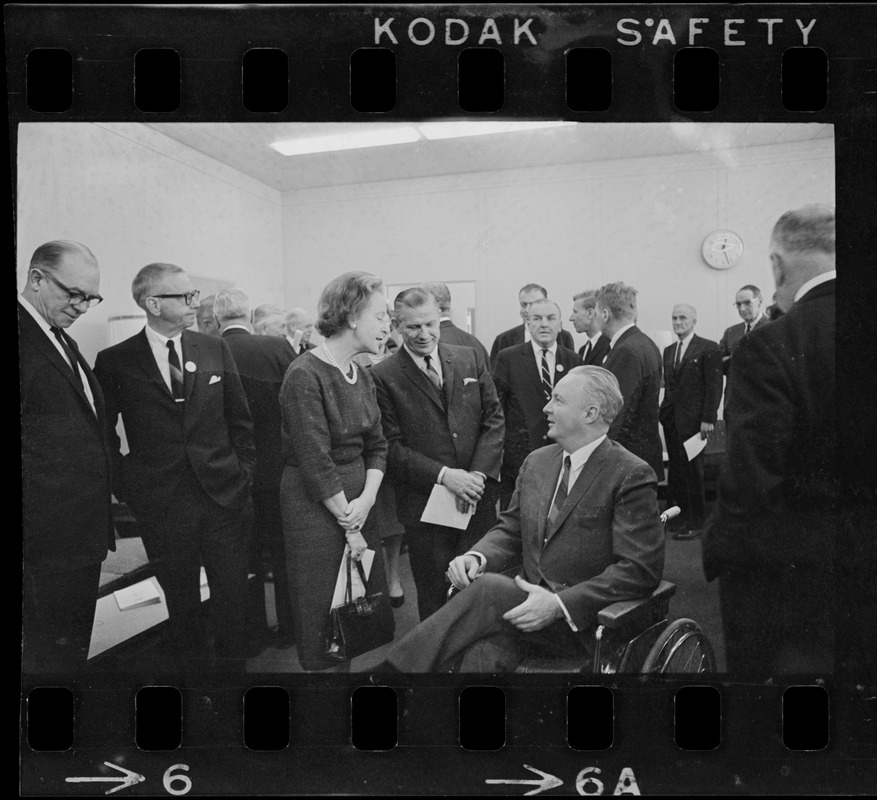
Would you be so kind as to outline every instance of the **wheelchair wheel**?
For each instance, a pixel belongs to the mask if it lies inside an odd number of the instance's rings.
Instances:
[[[687,674],[715,672],[716,666],[712,647],[707,637],[697,623],[690,619],[680,619],[671,623],[657,640],[646,658],[642,669],[642,673],[675,674]]]

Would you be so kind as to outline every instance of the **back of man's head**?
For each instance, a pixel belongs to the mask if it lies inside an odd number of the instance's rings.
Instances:
[[[244,324],[249,326],[251,312],[249,299],[246,293],[236,288],[222,290],[215,295],[213,306],[213,313],[221,329],[230,324]]]
[[[219,331],[219,326],[214,315],[214,303],[216,295],[211,294],[199,299],[200,305],[196,312],[196,321],[199,332],[211,335],[218,335]]]
[[[600,287],[595,294],[596,302],[609,311],[611,319],[627,322],[635,321],[637,316],[637,289],[620,282],[614,282]]]
[[[254,325],[269,316],[284,315],[283,309],[273,304],[266,303],[258,306],[253,310],[252,320]]]
[[[835,209],[831,206],[813,204],[789,211],[782,215],[775,225],[772,234],[772,241],[787,254],[810,255],[820,254],[835,255]]]
[[[446,284],[439,282],[426,282],[422,284],[422,288],[429,292],[435,299],[439,307],[440,311],[444,314],[451,310],[451,295],[449,289]]]

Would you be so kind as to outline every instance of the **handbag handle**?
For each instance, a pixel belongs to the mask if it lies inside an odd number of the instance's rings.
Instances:
[[[345,598],[345,604],[352,603],[352,555],[348,552],[346,557],[347,579]],[[359,575],[364,587],[366,597],[368,594],[368,585],[362,561],[358,560],[356,564]]]

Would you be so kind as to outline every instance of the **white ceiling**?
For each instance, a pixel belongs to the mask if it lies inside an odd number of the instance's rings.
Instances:
[[[452,174],[729,149],[833,137],[833,126],[820,123],[798,124],[776,123],[598,123],[434,141],[424,140],[409,144],[288,157],[268,147],[273,141],[341,132],[369,123],[157,123],[149,127],[281,191]]]

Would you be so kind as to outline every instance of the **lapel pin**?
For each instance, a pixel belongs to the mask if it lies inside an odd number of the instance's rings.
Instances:
[[[563,372],[564,370],[564,368],[562,364],[557,364],[556,367],[556,371],[559,372]]]
[[[192,373],[196,372],[196,366],[194,362],[190,361],[186,361],[185,366],[186,371]]]

